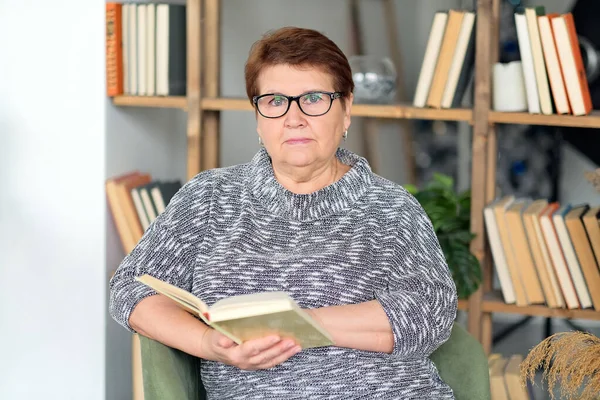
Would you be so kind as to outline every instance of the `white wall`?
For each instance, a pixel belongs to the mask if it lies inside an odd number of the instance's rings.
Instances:
[[[104,142],[105,123],[104,108],[104,2],[100,0],[18,1],[0,1],[0,193],[0,399],[104,399],[105,274]]]

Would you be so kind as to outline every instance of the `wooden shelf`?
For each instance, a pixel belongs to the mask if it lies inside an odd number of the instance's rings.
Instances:
[[[201,101],[201,106],[204,110],[219,111],[252,111],[253,108],[248,99],[242,98],[202,98]]]
[[[582,116],[564,115],[549,115],[524,113],[502,112],[490,111],[489,116],[489,121],[495,123],[533,125],[558,126],[572,127],[595,128],[600,128],[600,110],[595,110],[589,115]]]
[[[172,108],[187,109],[187,98],[184,96],[129,96],[122,95],[124,96],[117,96],[113,97],[113,104],[120,106],[148,107],[161,108]]]
[[[352,115],[359,117],[390,118],[391,119],[419,119],[434,120],[457,121],[465,121],[470,122],[472,118],[472,110],[468,109],[442,109],[418,108],[407,105],[399,104],[389,105],[355,104],[352,107]],[[253,109],[250,103],[247,99],[233,98],[205,98],[201,100],[201,107],[206,110],[225,111],[223,110],[251,111]]]
[[[353,111],[352,115],[358,116],[384,118],[405,119],[439,120],[448,121],[462,121],[471,122],[472,118],[472,110],[468,109],[442,109],[422,108],[414,107],[407,105],[398,104],[394,105],[377,105],[355,104],[352,106]]]
[[[525,315],[530,316],[535,316],[559,318],[596,320],[600,320],[600,312],[592,309],[564,309],[550,308],[544,305],[519,306],[512,304],[506,304],[499,293],[493,292],[485,295],[483,301],[482,310],[489,313],[493,312]]]

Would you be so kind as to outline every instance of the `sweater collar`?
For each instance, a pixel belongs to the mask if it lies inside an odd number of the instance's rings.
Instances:
[[[349,207],[366,192],[371,185],[373,177],[373,173],[366,159],[346,149],[340,148],[336,151],[336,157],[343,163],[351,167],[342,178],[330,185],[309,194],[296,194],[283,187],[275,177],[270,157],[265,148],[261,148],[253,158],[250,164],[251,170],[250,180],[253,194],[262,204],[269,211],[288,219],[303,221],[314,220],[328,215],[337,213]]]

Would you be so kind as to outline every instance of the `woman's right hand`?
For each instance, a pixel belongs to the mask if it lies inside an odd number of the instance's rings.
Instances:
[[[300,351],[302,350],[293,340],[287,339],[282,340],[276,336],[268,336],[263,338],[253,339],[245,342],[239,345],[221,333],[211,328],[208,328],[202,339],[203,356],[207,359],[220,362],[237,367],[244,370],[251,370],[268,369],[282,363]]]

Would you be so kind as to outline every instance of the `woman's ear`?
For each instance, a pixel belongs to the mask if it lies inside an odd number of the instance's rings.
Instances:
[[[350,109],[353,103],[354,96],[353,93],[349,93],[348,95],[343,97],[343,98],[346,103],[346,108],[347,110]]]

